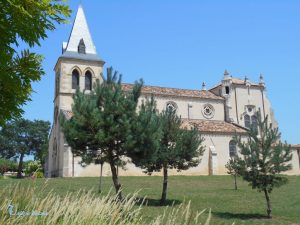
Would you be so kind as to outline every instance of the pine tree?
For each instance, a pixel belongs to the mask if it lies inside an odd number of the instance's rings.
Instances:
[[[151,174],[155,171],[159,171],[163,170],[163,185],[162,194],[160,202],[161,205],[165,204],[167,196],[168,178],[168,169],[186,170],[186,169],[197,166],[200,162],[200,157],[203,153],[204,149],[201,145],[203,140],[200,136],[199,131],[195,129],[188,130],[182,129],[182,123],[181,118],[176,115],[176,111],[168,109],[161,112],[158,116],[159,120],[161,137],[157,146],[150,147],[144,151],[141,151],[142,156],[140,156],[136,165],[144,169],[146,173]]]
[[[281,135],[278,130],[278,128],[274,128],[268,121],[268,116],[262,120],[260,114],[257,114],[258,122],[258,127],[252,127],[248,132],[249,136],[247,142],[243,142],[240,137],[236,137],[236,140],[240,149],[240,152],[243,158],[240,158],[240,167],[242,168],[239,172],[243,179],[249,182],[253,189],[257,189],[259,192],[263,191],[267,202],[267,214],[269,218],[272,218],[272,210],[270,198],[270,194],[274,188],[286,184],[288,180],[285,176],[280,175],[280,173],[288,170],[292,167],[289,163],[292,158],[291,147],[286,143],[282,143],[280,140]]]
[[[145,135],[151,127],[147,122],[141,120],[147,113],[148,106],[141,110],[142,114],[138,112],[137,107],[143,83],[142,79],[135,84],[130,92],[122,91],[121,78],[116,71],[115,73],[112,68],[107,68],[107,78],[100,84],[99,80],[90,94],[77,91],[74,97],[74,103],[72,108],[73,116],[69,121],[62,117],[61,122],[63,132],[68,143],[71,147],[73,152],[77,155],[81,156],[83,162],[87,164],[93,162],[107,162],[110,166],[112,174],[112,178],[116,192],[120,200],[122,198],[121,185],[118,178],[118,167],[126,164],[125,158],[130,157],[132,152],[139,148],[143,148],[144,141],[143,137],[147,136],[147,140],[152,147],[151,141],[155,142],[154,138],[149,137],[156,137],[155,130],[151,129],[152,136]]]
[[[239,175],[240,171],[240,163],[238,158],[237,157],[234,157],[230,158],[230,159],[225,166],[227,169],[228,171],[226,172],[234,177],[234,187],[236,191],[238,189],[237,182],[237,177],[241,175]]]

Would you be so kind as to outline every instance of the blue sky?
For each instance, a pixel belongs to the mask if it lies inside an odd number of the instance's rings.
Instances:
[[[123,82],[132,82],[142,77],[146,84],[153,85],[194,89],[200,89],[204,80],[209,88],[221,81],[225,68],[229,71],[231,75],[242,78],[246,76],[253,81],[257,81],[261,72],[264,76],[267,88],[267,94],[271,101],[282,134],[282,138],[290,143],[300,143],[299,129],[300,125],[300,105],[298,88],[300,84],[300,1],[254,0],[250,1],[236,0],[219,1],[215,0],[163,0],[151,0],[146,1],[134,0],[82,0],[91,33],[99,55],[106,61],[106,66],[112,66],[123,74]],[[80,0],[71,0],[69,3],[73,12],[68,25],[59,25],[55,31],[48,33],[48,39],[41,42],[41,47],[35,47],[36,51],[46,57],[43,63],[46,74],[41,81],[33,85],[35,91],[32,95],[32,101],[27,103],[24,107],[25,112],[24,117],[30,119],[41,119],[53,121],[54,74],[53,69],[56,62],[61,53],[62,42],[68,40],[75,14]]]

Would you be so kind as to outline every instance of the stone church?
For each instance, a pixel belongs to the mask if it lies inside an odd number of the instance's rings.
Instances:
[[[264,116],[269,116],[269,122],[277,125],[270,102],[267,97],[265,84],[262,75],[257,82],[252,82],[246,78],[242,79],[232,77],[226,70],[221,77],[221,82],[208,90],[203,82],[202,89],[194,90],[152,86],[143,86],[141,100],[153,94],[157,102],[158,109],[162,110],[167,107],[176,110],[183,120],[183,125],[187,127],[194,126],[200,131],[204,139],[205,151],[199,166],[185,171],[170,171],[170,174],[193,175],[219,175],[226,174],[225,164],[237,152],[236,145],[232,138],[235,132],[245,138],[247,130],[250,126],[257,124],[256,112],[260,112]],[[100,176],[100,166],[92,164],[83,168],[79,163],[81,158],[72,156],[72,152],[61,131],[58,118],[61,112],[69,119],[72,115],[72,97],[76,89],[89,91],[93,87],[93,83],[98,79],[102,80],[102,74],[104,62],[98,55],[91,36],[82,6],[79,6],[68,42],[63,43],[61,55],[58,59],[54,69],[55,75],[54,118],[50,136],[48,157],[46,165],[46,173],[47,177],[94,176]],[[288,174],[300,174],[300,146],[296,144],[293,148],[292,170]],[[137,168],[129,162],[125,170],[119,169],[119,175],[132,176],[144,175],[141,169]],[[111,173],[108,165],[104,165],[104,175],[109,176]],[[123,84],[124,91],[130,90],[133,84]]]

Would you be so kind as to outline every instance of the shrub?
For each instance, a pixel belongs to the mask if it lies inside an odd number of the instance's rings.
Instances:
[[[42,171],[38,171],[33,174],[36,178],[44,178],[44,173]]]
[[[41,161],[28,161],[30,162],[26,163],[25,168],[25,173],[27,176],[32,175],[37,172],[42,172],[42,166],[40,162]]]
[[[0,159],[0,174],[2,174],[2,176],[5,172],[10,171],[14,172],[17,171],[17,163],[11,160],[5,159]]]

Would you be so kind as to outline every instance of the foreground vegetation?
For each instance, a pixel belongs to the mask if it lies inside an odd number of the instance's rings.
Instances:
[[[142,224],[156,225],[167,224],[171,225],[194,224],[204,224],[200,221],[205,219],[205,224],[208,224],[210,219],[210,212],[206,219],[201,218],[205,210],[193,215],[190,208],[190,203],[186,204],[182,204],[169,210],[165,210],[166,213],[162,213],[154,219],[150,221],[144,221],[141,212],[141,203],[137,197],[137,193],[132,195],[128,195],[120,202],[117,195],[112,196],[109,192],[106,196],[97,196],[90,191],[87,192],[81,191],[75,193],[70,193],[62,197],[50,191],[44,198],[36,194],[38,188],[35,184],[26,186],[18,184],[7,190],[4,189],[0,191],[1,195],[0,212],[0,224],[10,225],[23,224],[47,225],[58,224],[62,225],[101,224],[144,225]],[[137,203],[140,206],[136,207]]]
[[[126,194],[139,192],[137,197],[141,199],[139,203],[135,203],[134,209],[138,209],[143,198],[146,197],[145,202],[140,210],[143,220],[148,223],[156,219],[167,208],[179,207],[181,203],[187,204],[191,201],[190,209],[191,215],[191,219],[195,217],[197,212],[207,209],[201,217],[205,221],[208,217],[209,210],[211,207],[211,224],[243,224],[298,224],[300,220],[299,210],[300,212],[300,177],[294,176],[289,177],[289,183],[282,187],[273,191],[271,195],[273,200],[273,217],[271,220],[266,218],[265,211],[265,204],[263,194],[252,190],[247,183],[238,178],[239,189],[234,191],[234,184],[233,179],[229,176],[203,176],[199,177],[177,176],[172,176],[168,179],[170,183],[168,199],[166,206],[159,206],[162,177],[120,177],[121,182],[124,184],[124,193]],[[47,180],[47,184],[44,188],[45,179],[38,179],[34,182],[30,179],[24,179],[20,180],[14,179],[0,179],[0,190],[8,190],[10,185],[20,183],[25,186],[30,185],[35,182],[38,189],[35,193],[45,198],[51,189],[53,193],[62,197],[69,196],[76,196],[77,191],[82,190],[86,193],[93,191],[88,195],[102,196],[106,196],[112,188],[112,182],[110,177],[103,178],[103,193],[97,194],[97,187],[99,178],[57,178]],[[93,206],[89,209],[95,209]]]

